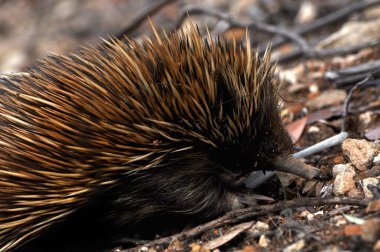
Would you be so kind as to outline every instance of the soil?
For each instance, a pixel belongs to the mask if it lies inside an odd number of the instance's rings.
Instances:
[[[379,43],[345,55],[334,55],[324,58],[297,58],[278,64],[277,71],[284,83],[279,93],[282,98],[283,121],[289,126],[290,135],[300,133],[295,142],[295,150],[301,150],[340,133],[343,127],[348,134],[349,142],[339,144],[307,157],[306,161],[328,173],[341,169],[340,173],[327,182],[312,182],[297,177],[283,178],[279,175],[272,178],[256,189],[255,193],[271,198],[275,203],[284,199],[296,199],[310,197],[352,197],[377,200],[380,196],[366,191],[363,184],[380,182],[380,107],[379,68],[366,72],[374,84],[362,85],[351,94],[348,116],[342,115],[348,95],[357,81],[342,83],[343,77],[331,81],[325,76],[350,67],[380,60],[380,48]],[[138,39],[142,34],[151,35],[149,24],[146,20],[125,34],[119,34],[155,1],[85,0],[81,1],[69,0],[57,1],[43,0],[2,1],[0,3],[0,73],[4,74],[23,71],[51,52],[62,54],[78,50],[83,46],[95,46],[103,42],[101,38],[124,35]],[[341,205],[309,206],[285,209],[250,219],[252,225],[244,229],[239,223],[223,225],[187,239],[176,239],[170,243],[139,247],[140,251],[245,251],[380,251],[380,230],[376,227],[380,219],[380,204],[378,200],[371,209],[355,206]],[[173,1],[151,15],[153,22],[170,30],[184,6],[189,3],[211,6],[242,20],[258,20],[293,30],[318,18],[340,9],[356,1],[263,1],[247,0],[242,1],[208,0],[204,1]],[[337,33],[348,22],[376,22],[380,16],[380,8],[373,8],[347,17],[304,36],[315,48],[326,38]],[[114,243],[106,248],[92,247],[91,251],[109,250],[118,251],[143,244],[144,232],[152,233],[148,225],[120,244]],[[226,24],[203,14],[191,16],[203,32],[206,26],[217,31]],[[157,231],[149,239],[172,235],[199,225],[199,221],[189,221],[179,226]],[[252,30],[254,47],[276,38],[269,34]],[[274,48],[274,56],[282,55],[292,51],[296,47],[293,42]],[[212,249],[204,245],[217,239],[220,244]],[[234,29],[234,36],[244,36],[245,29]],[[346,41],[348,46],[354,42],[342,35],[339,46]],[[230,30],[222,34],[228,38],[233,35]],[[371,38],[380,39],[380,34],[372,34]],[[257,228],[255,223],[265,223]],[[258,204],[270,204],[264,200]],[[312,7],[304,6],[306,2]],[[234,229],[235,236],[230,235]]]

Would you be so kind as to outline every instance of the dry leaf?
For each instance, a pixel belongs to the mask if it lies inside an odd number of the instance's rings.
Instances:
[[[286,124],[286,129],[288,132],[294,144],[295,143],[298,141],[302,134],[306,124],[308,117],[309,116],[306,116],[293,122],[287,125]]]
[[[249,229],[254,224],[253,220],[252,222],[248,222],[242,223],[238,225],[233,227],[229,230],[223,235],[204,244],[203,246],[205,249],[209,249],[211,250],[219,247],[223,245],[228,242],[234,238],[242,232]]]

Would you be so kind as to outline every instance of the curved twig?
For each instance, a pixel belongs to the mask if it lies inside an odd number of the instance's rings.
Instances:
[[[223,216],[204,224],[188,230],[179,233],[174,235],[152,241],[141,246],[129,249],[123,250],[125,252],[139,251],[140,247],[147,247],[147,248],[162,244],[168,244],[175,240],[182,240],[194,238],[209,230],[217,228],[227,224],[233,224],[255,217],[262,216],[269,213],[279,212],[287,208],[294,208],[310,206],[327,205],[334,205],[338,204],[343,205],[350,205],[366,207],[370,201],[369,199],[343,197],[341,198],[306,198],[294,200],[278,202],[279,203],[268,205],[260,205],[243,209],[232,211]]]
[[[356,1],[350,5],[344,8],[338,10],[320,18],[315,20],[312,22],[302,26],[298,28],[295,28],[293,32],[298,34],[299,36],[316,30],[329,24],[339,21],[353,13],[356,12],[362,11],[369,8],[380,4],[380,0],[374,0],[372,1]],[[281,37],[276,39],[272,40],[272,48],[275,48],[283,44],[287,41],[288,37]],[[265,42],[261,48],[260,48],[259,52],[262,53],[265,51]]]
[[[344,102],[343,109],[342,117],[343,121],[342,123],[341,130],[343,132],[345,132],[347,127],[347,117],[349,113],[349,104],[350,104],[353,92],[356,91],[356,90],[370,79],[371,75],[368,75],[366,78],[359,82],[354,86],[351,89]]]
[[[228,22],[231,27],[244,28],[251,28],[259,30],[267,33],[280,35],[285,37],[297,44],[301,51],[306,55],[312,50],[304,39],[296,33],[278,26],[274,26],[263,22],[257,21],[242,21],[235,18],[224,12],[214,9],[209,8],[204,6],[191,5],[187,5],[182,9],[181,13],[177,19],[175,23],[175,27],[179,27],[187,16],[187,15],[192,14],[206,14],[225,21]]]

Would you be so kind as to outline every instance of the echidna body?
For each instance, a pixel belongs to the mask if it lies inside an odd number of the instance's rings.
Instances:
[[[269,63],[269,52],[262,57],[252,53],[248,42],[247,50],[233,42],[205,40],[193,26],[187,35],[182,31],[162,39],[158,36],[143,39],[142,45],[134,41],[123,41],[113,40],[97,48],[86,49],[68,56],[51,56],[23,74],[0,78],[0,250],[5,251],[18,246],[43,232],[55,223],[63,221],[74,212],[88,204],[97,194],[104,193],[111,188],[119,187],[117,195],[105,202],[113,207],[112,213],[107,213],[122,225],[153,215],[177,213],[202,217],[216,215],[240,206],[236,185],[239,179],[253,170],[267,169],[275,170],[285,166],[286,160],[290,160],[291,142],[281,123],[278,110],[273,69]]]

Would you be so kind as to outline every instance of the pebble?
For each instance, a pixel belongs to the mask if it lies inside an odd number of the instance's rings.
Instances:
[[[378,155],[374,157],[373,162],[374,165],[380,165],[380,154],[378,154]]]
[[[355,171],[353,169],[346,165],[335,165],[333,169],[333,174],[335,178],[333,185],[333,191],[334,195],[339,196],[345,195],[350,191],[357,188],[354,180],[354,176],[356,175]]]
[[[373,248],[374,251],[380,251],[380,240],[378,240],[375,244]]]
[[[360,171],[364,171],[370,168],[374,159],[374,157],[378,155],[379,149],[378,151],[379,146],[376,144],[363,139],[346,139],[342,145],[343,152],[350,160],[355,167]]]
[[[339,174],[345,172],[351,172],[355,174],[356,172],[355,173],[355,168],[349,163],[347,164],[340,164],[334,165],[332,170],[333,176],[334,177],[335,177]]]
[[[267,247],[269,243],[269,242],[266,236],[265,235],[261,235],[259,239],[258,245],[261,247]]]
[[[263,233],[268,230],[269,230],[269,225],[266,223],[259,221],[257,221],[249,230],[249,232],[251,232],[253,236],[257,236]]]
[[[305,241],[306,240],[302,239],[298,241],[294,243],[293,243],[285,248],[283,251],[284,252],[297,252],[302,250],[305,246]]]

